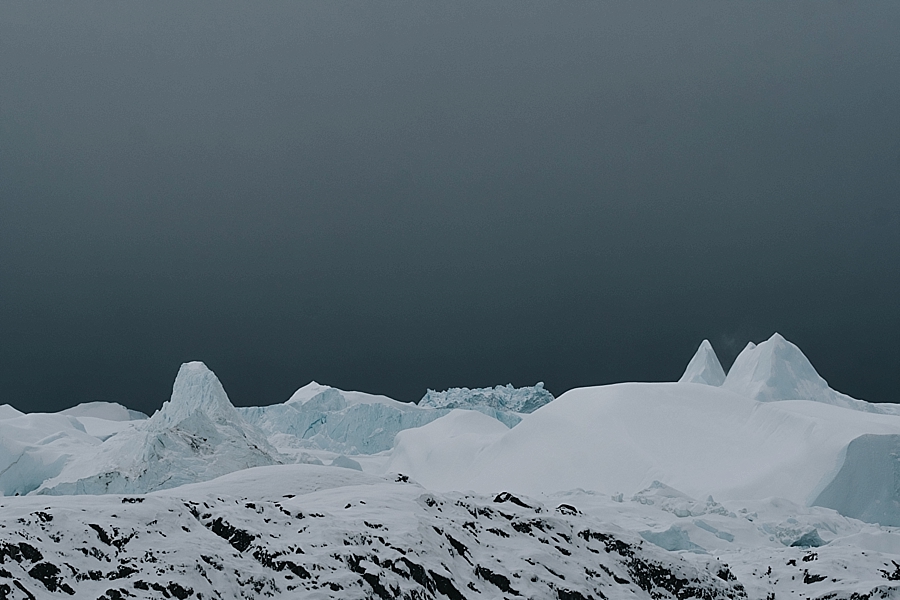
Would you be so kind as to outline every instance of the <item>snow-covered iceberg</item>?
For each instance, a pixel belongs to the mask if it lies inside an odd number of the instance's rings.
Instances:
[[[720,386],[724,383],[726,376],[719,360],[709,341],[704,339],[689,363],[679,381],[683,383],[696,383],[714,386]]]
[[[403,430],[422,426],[448,412],[420,408],[413,404],[403,403],[384,396],[345,391],[312,382],[296,391],[286,403],[260,407],[237,408],[244,419],[268,434],[274,440],[274,435],[284,434],[276,440],[283,444],[292,444],[297,448],[320,449],[345,454],[373,454],[389,450],[393,445],[396,434]]]
[[[142,493],[211,479],[227,473],[251,467],[278,464],[281,457],[259,430],[244,421],[232,405],[216,376],[201,361],[183,364],[174,383],[171,399],[150,419],[136,422],[133,426],[114,435],[88,452],[75,456],[59,474],[43,482],[34,493],[55,495],[64,494]]]
[[[447,416],[426,427],[434,435],[416,435],[416,429],[400,437],[396,451],[403,459],[404,472],[438,490],[469,489],[488,491],[500,488],[535,494],[579,488],[600,492],[633,494],[658,480],[695,498],[744,499],[785,498],[799,505],[809,505],[837,473],[845,446],[862,434],[900,434],[900,417],[854,410],[812,401],[760,402],[715,386],[684,383],[629,383],[571,390],[532,414],[507,432],[490,431],[465,443],[478,452],[447,451],[453,440],[439,431],[458,432]],[[445,464],[457,457],[451,468]]]
[[[70,461],[77,457],[92,453],[100,441],[86,432],[85,427],[76,418],[66,415],[37,413],[27,414],[0,420],[0,494],[5,496],[24,495],[36,489],[46,480],[58,476]]]
[[[147,419],[149,416],[141,412],[130,409],[118,403],[106,402],[98,402],[91,402],[83,403],[58,412],[62,414],[77,417],[84,417],[108,420],[113,421],[126,421]]]

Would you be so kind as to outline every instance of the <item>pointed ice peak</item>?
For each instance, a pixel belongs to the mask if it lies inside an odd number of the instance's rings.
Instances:
[[[831,397],[836,394],[816,371],[810,362],[798,347],[776,332],[766,341],[757,345],[749,344],[738,356],[730,370],[723,385],[725,389],[762,401],[801,399],[824,401],[830,403],[836,403]]]
[[[709,341],[704,339],[693,357],[687,367],[679,382],[696,383],[714,386],[721,386],[726,378],[725,373]]]
[[[222,385],[214,373],[201,361],[193,361],[181,365],[173,386],[172,396],[151,419],[152,425],[167,427],[175,425],[197,413],[203,413],[216,422],[239,420],[241,419],[230,402]]]

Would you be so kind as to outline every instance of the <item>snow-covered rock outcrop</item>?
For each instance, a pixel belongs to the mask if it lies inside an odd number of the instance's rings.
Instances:
[[[642,600],[688,598],[735,600],[748,596],[727,566],[712,558],[694,562],[643,541],[637,534],[610,526],[566,504],[543,505],[535,500],[506,493],[487,495],[438,495],[401,480],[377,478],[350,470],[302,465],[288,465],[244,471],[216,481],[143,496],[109,496],[98,498],[22,498],[13,506],[5,506],[0,522],[0,596],[11,599],[62,597],[117,599],[123,598],[238,599],[256,598],[407,599],[550,598],[568,600],[599,598]]]
[[[704,339],[701,343],[698,349],[687,366],[679,382],[684,383],[696,383],[714,386],[720,386],[724,383],[726,376],[719,360],[709,341]]]
[[[420,408],[415,405],[397,401],[387,397],[356,392],[347,392],[313,382],[296,391],[286,403],[260,407],[238,408],[238,412],[248,421],[269,435],[282,434],[278,441],[300,448],[319,449],[346,454],[373,454],[391,449],[397,432],[421,426],[449,412]]]
[[[723,389],[763,402],[790,400],[810,400],[857,410],[890,414],[900,414],[900,405],[888,404],[875,404],[856,399],[831,389],[799,348],[776,332],[768,340],[757,345],[750,343],[737,357],[722,385]]]
[[[440,392],[429,389],[417,405],[421,407],[480,410],[487,409],[501,413],[531,413],[554,399],[553,395],[544,388],[543,382],[539,382],[534,386],[515,388],[510,384],[488,388],[453,388]]]
[[[47,480],[35,491],[39,494],[75,494],[140,493],[208,480],[233,471],[280,462],[280,457],[261,432],[244,421],[232,405],[216,376],[201,361],[183,364],[174,383],[171,399],[150,419],[136,422],[133,426],[114,435],[90,451],[74,457],[58,475]]]

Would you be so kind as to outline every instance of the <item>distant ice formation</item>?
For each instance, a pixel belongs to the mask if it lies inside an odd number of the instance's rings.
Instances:
[[[697,383],[714,386],[721,386],[727,377],[709,341],[704,339],[693,357],[687,367],[679,382]]]
[[[90,402],[79,404],[73,407],[60,411],[58,413],[76,417],[87,417],[107,420],[112,421],[126,421],[147,419],[149,416],[141,412],[129,409],[122,405],[117,403],[107,402]]]
[[[758,345],[750,343],[737,357],[722,385],[725,389],[761,402],[788,400],[810,400],[870,412],[882,412],[890,414],[899,414],[897,405],[879,405],[855,399],[830,388],[798,347],[776,332],[766,341]]]
[[[347,392],[313,382],[297,390],[287,402],[263,407],[237,408],[246,421],[271,434],[288,434],[298,448],[327,450],[343,454],[373,454],[391,449],[397,432],[422,426],[448,412],[425,409],[385,397],[357,392]]]
[[[539,382],[535,386],[516,388],[509,384],[492,388],[453,388],[440,392],[429,389],[417,405],[421,407],[456,409],[454,408],[471,409],[489,408],[500,412],[531,413],[554,399],[553,395],[544,388],[543,382]]]

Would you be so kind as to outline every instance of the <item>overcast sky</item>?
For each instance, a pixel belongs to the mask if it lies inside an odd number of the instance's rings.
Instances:
[[[583,385],[677,379],[702,338],[709,338],[727,367],[748,340],[761,341],[776,331],[798,344],[833,388],[872,401],[900,401],[900,2],[467,2],[220,2],[1,3],[0,8],[0,401],[29,412],[106,399],[151,413],[167,398],[180,362],[200,359],[216,371],[235,405],[279,403],[309,380],[417,401],[429,387],[545,384],[555,394]]]

